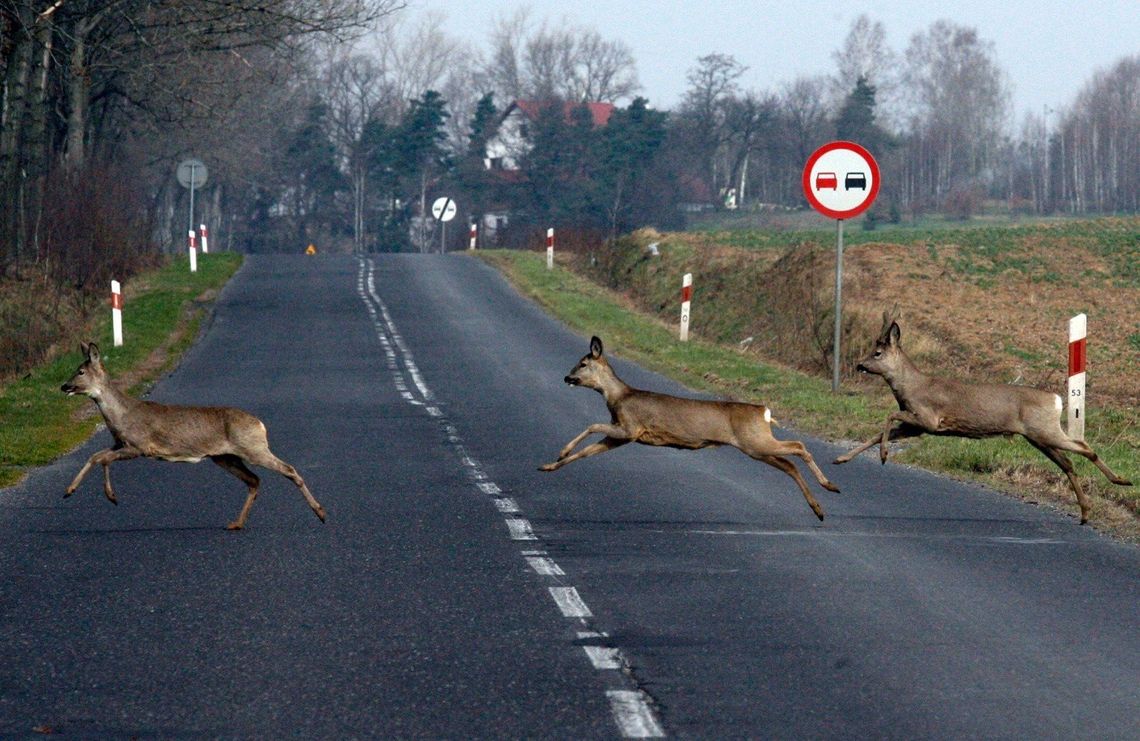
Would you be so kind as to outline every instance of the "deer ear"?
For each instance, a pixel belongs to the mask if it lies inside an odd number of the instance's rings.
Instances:
[[[901,335],[901,331],[897,322],[892,322],[889,331],[889,339],[891,345],[897,345]]]
[[[592,336],[590,344],[590,350],[592,358],[599,358],[603,353],[603,345],[601,339],[596,336]]]
[[[95,363],[101,362],[99,350],[95,343],[89,343],[85,349],[85,355],[88,361]]]

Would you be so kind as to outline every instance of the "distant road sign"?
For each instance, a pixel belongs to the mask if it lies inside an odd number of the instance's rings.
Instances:
[[[860,145],[847,141],[833,141],[817,149],[809,158],[804,169],[802,179],[804,193],[811,206],[826,216],[840,220],[852,218],[869,208],[879,191],[880,179],[878,166],[872,155]]]
[[[191,158],[181,161],[177,167],[176,174],[178,181],[182,187],[189,188],[192,186],[195,188],[200,188],[207,182],[208,176],[208,171],[206,166],[201,160]]]
[[[456,204],[453,200],[448,197],[440,197],[433,202],[432,207],[433,216],[438,220],[444,222],[450,221],[455,217],[457,209]]]

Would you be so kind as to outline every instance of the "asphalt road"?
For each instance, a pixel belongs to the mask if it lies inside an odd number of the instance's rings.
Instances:
[[[136,460],[113,467],[120,505],[105,502],[96,471],[70,500],[61,494],[87,455],[110,442],[107,433],[0,495],[0,737],[151,737],[608,738],[654,734],[707,738],[1136,738],[1140,731],[1140,549],[1115,543],[1068,517],[867,456],[839,468],[828,464],[838,449],[806,440],[842,493],[813,489],[829,515],[819,524],[788,477],[727,448],[694,452],[630,446],[544,474],[535,469],[589,423],[608,420],[600,395],[560,382],[588,345],[512,292],[495,272],[467,255],[372,257],[252,257],[222,294],[203,339],[150,396],[161,402],[239,405],[265,420],[274,452],[298,468],[330,516],[322,526],[289,481],[259,469],[265,484],[243,533],[224,532],[244,498],[244,486],[217,467]],[[633,385],[680,393],[678,386],[620,360],[621,347],[609,345],[618,373]]]

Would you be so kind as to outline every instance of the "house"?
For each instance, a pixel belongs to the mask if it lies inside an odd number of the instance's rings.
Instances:
[[[531,149],[530,129],[537,120],[548,103],[530,100],[515,100],[506,109],[501,116],[496,134],[487,143],[484,161],[485,167],[490,170],[508,172],[519,171],[521,158]],[[588,107],[595,127],[601,127],[607,124],[615,109],[613,103],[584,103]],[[572,111],[583,104],[571,102],[562,102],[564,120],[570,122]]]
[[[520,168],[522,159],[532,147],[531,129],[549,103],[535,100],[515,100],[503,111],[495,135],[488,140],[485,150],[484,163],[485,168],[495,173],[497,179],[506,184],[522,184],[524,179]],[[505,204],[492,209],[482,216],[481,234],[493,244],[497,230],[506,226],[509,220],[509,212]],[[591,102],[584,104],[589,110],[595,127],[605,127],[616,108],[612,103]],[[572,112],[583,104],[573,102],[552,103],[562,106],[564,118],[568,123],[571,119]]]

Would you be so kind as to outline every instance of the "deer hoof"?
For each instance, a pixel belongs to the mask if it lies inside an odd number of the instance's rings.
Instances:
[[[322,523],[326,521],[326,513],[323,507],[319,507],[314,510],[315,513]]]
[[[225,529],[229,531],[238,531],[244,529],[244,524],[240,522],[235,521],[228,524]]]
[[[548,472],[556,470],[558,466],[554,463],[547,463],[549,464],[544,464],[538,467],[538,470]]]
[[[840,493],[840,488],[836,485],[829,481],[822,483],[823,487],[831,492]]]

